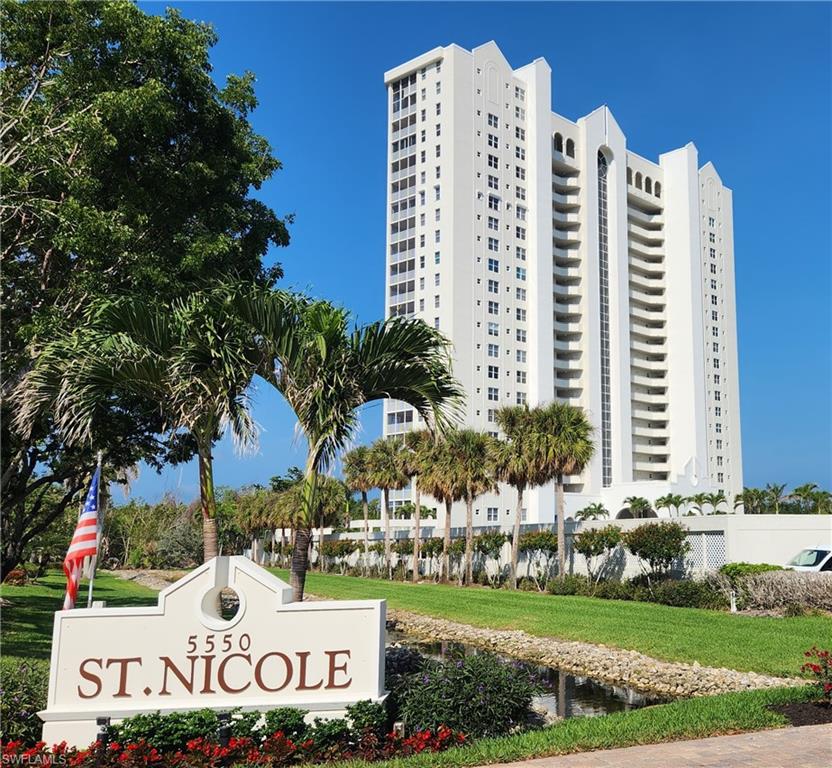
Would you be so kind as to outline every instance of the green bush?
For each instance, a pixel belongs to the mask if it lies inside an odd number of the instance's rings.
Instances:
[[[622,538],[625,545],[629,551],[648,565],[652,574],[660,574],[669,572],[675,563],[687,553],[690,548],[686,538],[687,534],[686,527],[677,522],[668,521],[644,524],[625,533]]]
[[[270,734],[281,732],[287,737],[295,741],[299,741],[305,738],[307,727],[305,720],[306,711],[300,709],[285,707],[266,712],[264,717],[265,723],[265,733]]]
[[[407,677],[401,696],[401,714],[408,730],[435,729],[442,725],[462,732],[471,737],[502,735],[525,723],[529,715],[532,698],[539,688],[537,681],[523,664],[508,664],[489,654],[478,654],[471,656],[454,658],[439,662],[425,659],[420,670]]]
[[[728,603],[724,595],[719,592],[706,582],[693,580],[664,580],[652,585],[651,601],[670,606],[709,609],[721,609],[727,607]]]
[[[781,566],[763,563],[754,563],[739,562],[735,563],[728,563],[720,567],[719,572],[726,576],[733,587],[736,587],[741,579],[746,576],[771,571],[783,570]]]
[[[41,739],[43,723],[37,715],[38,711],[46,708],[48,688],[49,666],[48,662],[32,659],[6,658],[0,660],[0,738],[4,741],[19,740],[31,745]]]
[[[215,739],[217,735],[218,724],[217,713],[209,709],[201,709],[196,711],[162,714],[158,712],[138,715],[128,718],[111,728],[111,739],[122,743],[143,741],[160,751],[175,751],[184,748],[189,740],[200,737]]]
[[[591,586],[586,576],[574,574],[565,574],[563,577],[550,580],[546,586],[546,591],[551,594],[556,595],[588,595],[591,590]]]
[[[634,600],[636,597],[633,586],[626,582],[608,580],[599,582],[596,586],[594,596],[601,599],[618,600]]]

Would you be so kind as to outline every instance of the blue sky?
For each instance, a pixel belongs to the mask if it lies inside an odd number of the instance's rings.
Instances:
[[[284,166],[258,195],[280,213],[295,212],[291,246],[268,255],[284,264],[286,284],[349,307],[362,322],[383,316],[386,106],[382,72],[435,46],[456,43],[468,49],[494,38],[514,68],[544,56],[552,67],[553,109],[574,120],[606,102],[624,131],[632,150],[649,158],[694,140],[703,164],[710,159],[734,194],[735,238],[744,473],[746,484],[817,482],[832,487],[832,238],[830,234],[832,145],[832,5],[816,3],[644,3],[339,3],[179,3],[185,16],[212,23],[221,39],[211,55],[218,81],[230,72],[254,71],[260,105],[252,118],[257,130],[268,138]],[[255,416],[263,430],[257,454],[239,458],[227,440],[216,449],[216,480],[222,486],[261,482],[303,460],[304,444],[296,435],[293,414],[262,384],[255,393]],[[196,468],[189,464],[157,474],[144,468],[131,494],[153,500],[170,491],[189,501],[197,495]],[[365,410],[359,442],[371,441],[380,433],[381,409],[376,405]],[[141,3],[146,11],[162,13],[164,4]]]

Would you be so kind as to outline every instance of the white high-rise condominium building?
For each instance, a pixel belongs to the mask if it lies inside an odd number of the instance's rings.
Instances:
[[[584,473],[567,479],[567,515],[598,500],[616,517],[629,496],[691,495],[723,489],[730,502],[742,486],[733,253],[732,195],[710,162],[701,167],[693,143],[661,155],[655,163],[628,150],[626,137],[606,106],[574,122],[551,111],[551,69],[542,58],[514,71],[493,41],[469,51],[454,45],[440,47],[387,72],[388,130],[386,314],[420,317],[446,334],[454,345],[454,372],[466,390],[465,424],[497,434],[493,410],[505,404],[563,401],[585,408],[595,428],[596,453]],[[475,525],[509,524],[515,511],[515,491],[507,488],[476,503]],[[549,486],[527,494],[526,522],[552,522],[555,492]],[[391,435],[419,426],[417,415],[403,403],[385,403],[384,434]],[[392,498],[399,502],[410,497],[407,489]]]

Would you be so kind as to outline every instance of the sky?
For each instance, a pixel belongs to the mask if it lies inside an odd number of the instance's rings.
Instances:
[[[384,277],[386,117],[384,71],[439,45],[454,43],[468,49],[494,39],[514,68],[544,56],[552,68],[553,110],[574,120],[607,103],[628,139],[630,149],[650,159],[693,140],[702,164],[712,160],[725,184],[733,189],[744,484],[815,482],[832,488],[832,184],[832,5],[817,3],[368,3],[186,2],[175,4],[186,17],[211,23],[220,37],[211,57],[218,83],[230,73],[255,72],[259,106],[251,118],[256,130],[267,137],[283,167],[256,195],[280,214],[295,213],[290,247],[269,252],[266,262],[281,261],[285,271],[284,287],[301,289],[349,308],[360,323],[383,317]],[[261,428],[259,449],[240,457],[227,438],[214,451],[217,485],[263,484],[292,465],[303,465],[304,447],[291,412],[263,382],[254,394],[254,415]],[[170,492],[187,501],[199,494],[194,463],[157,472],[143,467],[130,495],[153,501]],[[356,443],[370,442],[381,433],[381,406],[366,407]],[[163,13],[166,4],[143,2],[146,12]]]

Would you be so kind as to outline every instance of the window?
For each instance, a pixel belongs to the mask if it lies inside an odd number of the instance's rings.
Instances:
[[[525,120],[526,113],[524,109],[516,105],[515,110],[515,118],[519,120]]]
[[[437,158],[441,157],[441,149],[440,145],[436,145],[435,148],[435,157]]]
[[[497,190],[499,187],[499,180],[496,176],[488,175],[488,188]]]
[[[488,146],[494,148],[498,148],[499,142],[497,136],[488,132],[487,137],[487,142]]]
[[[489,336],[498,337],[499,335],[499,324],[490,320],[487,324],[487,332]]]
[[[439,251],[435,251],[434,256],[434,263],[438,265],[439,263],[440,265],[440,253]]]
[[[488,292],[493,293],[499,293],[499,285],[498,281],[493,279],[489,279],[487,284]]]
[[[710,273],[713,274],[717,274],[717,269],[716,264],[713,264],[713,263],[709,265],[710,267]]]
[[[435,171],[435,178],[439,179],[441,176],[441,170],[440,166],[436,166]]]
[[[516,405],[525,405],[527,401],[525,392],[516,392]]]
[[[424,268],[425,266],[425,257],[424,255],[420,255],[420,268]]]
[[[720,472],[718,473],[717,474],[717,482],[722,483],[724,482],[724,473]]]
[[[439,243],[441,238],[440,234],[440,230],[435,230],[435,237],[434,239],[435,243]]]
[[[435,185],[434,188],[434,199],[435,201],[439,201],[441,197],[440,185]]]
[[[717,389],[714,393],[714,398],[716,401],[720,401],[721,399],[721,392],[718,390]]]
[[[495,410],[491,409],[488,409],[487,414],[487,420],[490,424],[495,422]]]
[[[708,219],[708,223],[709,227],[713,228],[715,225],[715,218],[713,217],[709,217]]]
[[[435,295],[434,298],[434,308],[439,308],[440,306],[440,299],[439,295]]]
[[[442,94],[441,93],[441,83],[442,82],[438,81],[436,83],[436,95]]]
[[[499,303],[495,301],[489,300],[487,306],[489,314],[495,315],[499,315]]]
[[[487,225],[489,230],[499,231],[499,220],[495,217],[489,216],[487,220]]]
[[[716,306],[718,304],[718,300],[716,295],[711,295],[710,300],[712,305]]]
[[[496,258],[489,257],[487,261],[487,270],[496,273],[500,272],[499,271],[499,262]]]
[[[423,277],[421,277],[419,281],[419,286],[420,290],[424,290],[425,286],[425,278]]]
[[[524,329],[516,329],[516,334],[515,334],[517,342],[525,343],[527,340],[527,331]]]
[[[515,136],[517,140],[525,141],[525,130],[519,126],[515,126]]]
[[[521,240],[525,240],[526,238],[526,232],[525,228],[518,226],[514,229],[516,229],[516,235],[517,239]]]
[[[521,102],[525,101],[525,90],[519,86],[515,86],[515,97]]]
[[[717,358],[716,357],[713,361],[713,366],[715,369],[719,369],[720,367],[720,360]]]
[[[710,282],[710,286],[711,290],[717,290],[717,282],[715,279],[711,279]]]
[[[575,156],[575,147],[573,139],[567,139],[566,144],[566,155],[572,158],[576,157]]]
[[[635,176],[635,185],[637,189],[642,189],[642,174],[638,171]]]
[[[720,378],[721,378],[719,374],[714,374],[714,382],[717,386],[718,385],[721,383]]]
[[[516,217],[520,220],[525,221],[527,212],[526,208],[518,205],[516,208]]]
[[[723,465],[723,457],[721,456],[717,456],[716,459],[716,466],[718,467],[722,467]]]
[[[516,146],[515,149],[515,157],[520,160],[524,161],[526,158],[525,151],[522,147]]]
[[[441,115],[441,104],[437,103],[435,107],[435,113],[437,116]]]
[[[715,431],[718,435],[722,433],[722,424],[718,422],[716,423],[715,424]]]
[[[715,442],[717,450],[721,450],[723,446],[723,442],[722,439],[717,439]]]
[[[516,278],[522,281],[526,281],[527,272],[526,268],[517,266],[516,269]]]
[[[488,154],[487,161],[488,167],[496,169],[500,168],[499,167],[499,162],[497,157],[491,154]]]
[[[718,342],[713,342],[712,344],[712,348],[714,353],[718,353],[719,351],[719,346]]]
[[[519,288],[519,287],[515,289],[515,294],[516,300],[521,301],[526,301],[527,294],[525,288]]]
[[[722,415],[722,411],[721,406],[715,406],[715,416],[717,417],[721,417]]]
[[[424,298],[420,298],[422,299],[419,299],[419,311],[424,311],[425,309],[425,302]]]
[[[655,184],[654,189],[654,193],[657,198],[661,198],[661,186],[660,182],[656,181]]]
[[[487,522],[498,522],[498,507],[487,507]]]
[[[714,326],[712,328],[712,336],[719,338],[719,331],[718,327]]]
[[[518,260],[525,261],[526,259],[526,249],[520,246],[516,246],[516,256]]]
[[[632,185],[633,180],[632,175],[632,168],[628,167],[627,168],[626,175],[627,183],[628,185]]]
[[[487,356],[495,358],[499,356],[499,345],[492,343],[487,344]]]
[[[438,287],[440,284],[440,273],[435,273],[434,278],[434,286]]]
[[[519,321],[526,321],[526,317],[527,313],[526,309],[522,308],[516,308],[516,319]]]
[[[525,350],[516,350],[516,362],[523,363],[527,363],[527,354]]]
[[[499,211],[500,207],[500,200],[497,196],[489,194],[488,199],[488,208],[491,210]]]
[[[716,257],[716,251],[714,248],[710,248],[709,251],[710,257],[713,259],[717,258]]]
[[[440,319],[437,317],[435,317],[434,320],[434,327],[435,329],[439,329],[440,325]]]
[[[441,210],[437,208],[436,210],[435,208],[435,213],[434,220],[436,221],[440,221],[441,216],[440,211]]]
[[[709,242],[711,243],[715,243],[715,233],[711,232],[709,234]]]
[[[650,177],[645,177],[645,190],[648,194],[652,194],[652,181]]]
[[[499,379],[499,367],[494,365],[488,365],[487,372],[488,378],[493,379]]]
[[[487,122],[489,127],[498,128],[499,126],[499,120],[497,116],[493,114],[489,113],[487,118]]]
[[[493,402],[499,401],[499,392],[498,388],[494,387],[487,387],[487,400]]]
[[[563,153],[563,136],[559,133],[555,133],[554,138],[554,147],[556,152]]]
[[[525,188],[520,186],[516,186],[515,191],[516,189],[516,198],[520,200],[526,200],[526,192]]]
[[[519,383],[526,383],[526,381],[527,375],[525,371],[516,371],[516,382]]]
[[[498,252],[499,250],[499,242],[497,238],[489,237],[487,241],[488,245],[487,246],[489,251]]]
[[[517,179],[524,180],[526,179],[526,172],[524,168],[517,166],[515,170],[515,175]]]

